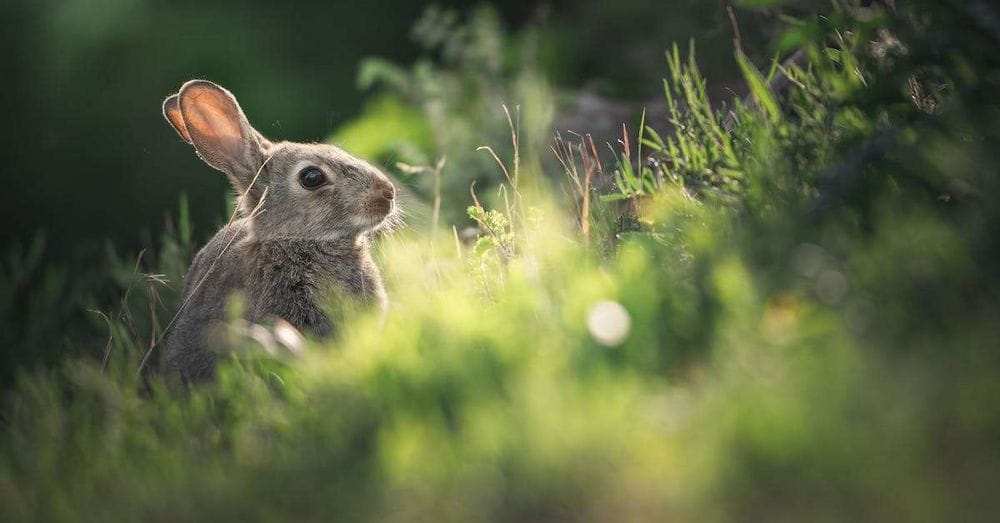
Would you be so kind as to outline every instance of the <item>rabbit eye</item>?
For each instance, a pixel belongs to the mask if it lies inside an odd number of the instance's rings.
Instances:
[[[325,184],[327,181],[326,177],[320,169],[315,167],[309,167],[302,170],[299,174],[299,183],[305,188],[309,190],[314,190]]]

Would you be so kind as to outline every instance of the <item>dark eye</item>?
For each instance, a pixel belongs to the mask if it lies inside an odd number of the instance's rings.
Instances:
[[[299,174],[299,180],[301,185],[308,190],[314,190],[325,184],[327,181],[326,177],[320,169],[315,167],[309,167],[302,170]]]

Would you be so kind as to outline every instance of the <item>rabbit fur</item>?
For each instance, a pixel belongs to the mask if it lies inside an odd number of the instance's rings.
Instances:
[[[243,293],[247,321],[281,318],[300,329],[323,337],[333,329],[319,302],[329,291],[384,309],[387,299],[380,273],[370,254],[370,235],[393,221],[397,214],[396,191],[391,181],[380,170],[332,145],[283,142],[271,143],[251,126],[232,93],[206,80],[191,80],[163,102],[163,114],[171,125],[208,165],[226,174],[237,193],[240,217],[222,229],[197,253],[186,276],[181,308],[165,341],[167,361],[189,381],[211,377],[222,345],[219,326],[225,320],[227,299],[235,293]]]

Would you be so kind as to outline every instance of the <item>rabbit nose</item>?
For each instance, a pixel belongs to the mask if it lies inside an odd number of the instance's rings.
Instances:
[[[383,197],[388,200],[393,200],[395,196],[395,190],[394,186],[390,185],[388,187],[383,189],[382,194]]]

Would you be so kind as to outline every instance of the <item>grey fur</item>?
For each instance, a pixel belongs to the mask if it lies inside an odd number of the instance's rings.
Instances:
[[[224,319],[226,298],[238,291],[245,295],[247,320],[256,321],[279,317],[299,328],[323,336],[333,327],[317,301],[331,289],[359,301],[384,308],[387,300],[381,277],[369,251],[369,235],[394,218],[396,190],[388,178],[374,167],[331,145],[283,142],[271,143],[251,127],[232,94],[209,82],[194,79],[164,101],[164,114],[185,141],[191,142],[206,163],[226,173],[242,198],[238,205],[243,217],[220,230],[196,255],[186,277],[182,307],[165,342],[168,362],[189,379],[211,377],[218,352],[217,328]],[[299,183],[298,174],[310,166],[322,169],[329,183],[310,192]]]

